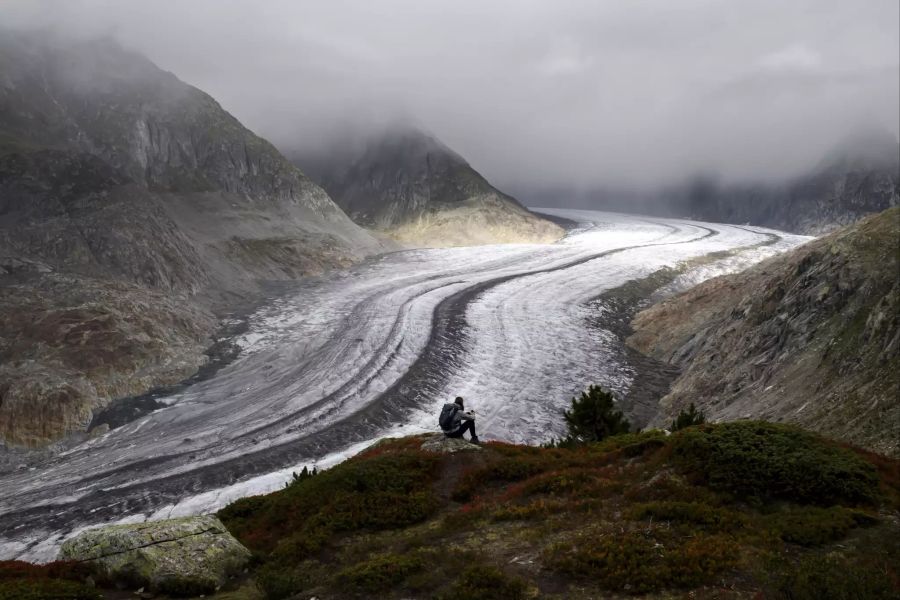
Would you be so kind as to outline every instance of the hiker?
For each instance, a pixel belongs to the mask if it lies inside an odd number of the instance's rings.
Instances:
[[[478,445],[479,441],[475,431],[475,417],[474,412],[466,412],[464,408],[464,401],[462,397],[456,397],[453,403],[446,403],[443,407],[439,419],[439,423],[444,434],[450,438],[463,438],[463,434],[468,431],[470,435],[470,441]]]

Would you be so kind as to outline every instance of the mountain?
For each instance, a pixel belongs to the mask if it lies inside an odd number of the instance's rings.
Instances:
[[[800,233],[818,235],[852,223],[866,216],[900,204],[900,146],[892,134],[882,131],[861,131],[844,139],[825,155],[814,168],[788,180],[776,182],[751,180],[738,183],[723,183],[713,175],[697,175],[684,182],[653,190],[643,190],[618,187],[577,190],[564,187],[520,190],[519,195],[528,199],[531,205],[588,208],[672,217],[683,217],[712,222],[751,224]]]
[[[460,156],[431,135],[411,127],[395,127],[370,140],[364,150],[346,162],[336,161],[323,169],[320,181],[337,203],[359,224],[386,232],[392,237],[408,244],[428,246],[446,246],[512,242],[552,242],[564,234],[559,227],[531,213],[514,199],[493,187]]]
[[[208,95],[108,40],[82,41],[0,30],[0,310],[4,315],[0,331],[0,439],[13,444],[39,445],[86,427],[93,412],[116,397],[139,394],[155,386],[180,381],[208,360],[203,354],[220,315],[258,298],[262,280],[285,280],[343,265],[384,248],[383,244],[352,222],[328,196],[266,141],[252,133]]]
[[[683,371],[664,398],[654,424],[664,426],[692,401],[711,420],[760,419],[793,423],[895,457],[900,455],[900,270],[900,208],[895,207],[734,275],[715,278],[639,313],[632,323],[635,330],[628,343],[649,356],[678,365]]]
[[[698,219],[717,222],[748,223],[808,234],[821,234],[852,223],[867,215],[879,212],[900,203],[900,147],[893,136],[884,132],[861,132],[845,139],[834,148],[807,174],[780,184],[749,183],[719,186],[714,180],[697,178],[686,186],[669,194],[668,200],[682,212]]]

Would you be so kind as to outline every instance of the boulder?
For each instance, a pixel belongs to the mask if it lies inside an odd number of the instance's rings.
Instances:
[[[197,516],[145,523],[107,526],[88,530],[65,542],[60,551],[58,560],[89,562],[97,567],[101,575],[120,587],[143,588],[156,592],[178,595],[194,595],[211,593],[226,582],[228,577],[241,571],[250,559],[251,553],[229,533],[219,519],[213,516]]]
[[[421,450],[440,453],[447,453],[451,454],[459,452],[474,451],[482,451],[481,446],[472,443],[462,438],[449,438],[442,434],[433,434],[426,436],[421,446]]]

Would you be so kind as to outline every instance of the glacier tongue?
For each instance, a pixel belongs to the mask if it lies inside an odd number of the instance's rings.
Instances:
[[[461,394],[477,412],[480,436],[535,444],[563,432],[560,412],[571,397],[593,382],[626,394],[634,374],[617,357],[614,335],[586,326],[591,310],[587,303],[603,292],[681,261],[719,251],[731,251],[730,256],[687,271],[668,286],[673,291],[722,273],[737,270],[810,239],[762,229],[584,211],[545,210],[582,224],[554,245],[513,245],[404,251],[386,255],[357,267],[303,282],[295,292],[253,315],[240,358],[209,379],[164,400],[166,407],[58,455],[33,471],[0,474],[0,558],[50,559],[60,541],[80,527],[106,521],[156,518],[212,511],[241,496],[278,489],[302,464],[333,465],[380,437],[435,430],[436,410],[447,399]],[[437,350],[453,352],[444,361]]]

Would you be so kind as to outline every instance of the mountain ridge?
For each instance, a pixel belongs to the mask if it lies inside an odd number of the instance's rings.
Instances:
[[[679,366],[683,371],[660,402],[660,411],[650,424],[663,427],[692,402],[713,421],[753,418],[793,423],[895,457],[900,454],[900,405],[896,400],[900,384],[900,325],[897,318],[900,301],[900,282],[897,278],[900,253],[900,208],[895,207],[735,274],[714,278],[648,308],[635,317],[628,344],[647,355]]]
[[[559,227],[530,212],[515,199],[495,188],[460,155],[434,136],[410,125],[396,125],[369,139],[363,149],[328,160],[313,161],[320,165],[320,182],[342,208],[359,224],[382,231],[408,245],[445,246],[513,242],[549,242],[561,238],[563,231]]]
[[[345,265],[393,247],[354,224],[326,194],[267,142],[247,129],[208,95],[110,40],[77,40],[0,30],[0,240],[0,310],[12,317],[0,325],[0,442],[37,447],[86,430],[93,413],[116,398],[132,396],[186,379],[209,359],[204,354],[222,315],[257,302],[265,280],[289,280]]]

